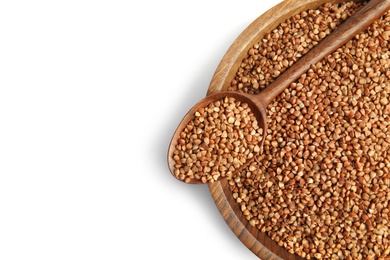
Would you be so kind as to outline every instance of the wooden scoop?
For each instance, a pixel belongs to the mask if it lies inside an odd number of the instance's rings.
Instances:
[[[325,57],[330,54],[343,45],[378,19],[390,8],[390,0],[372,0],[344,22],[329,35],[322,40],[306,54],[295,63],[266,88],[256,95],[237,92],[221,92],[207,96],[191,108],[181,121],[174,134],[170,143],[168,151],[168,166],[173,176],[179,180],[184,181],[175,174],[177,166],[173,156],[180,134],[194,117],[195,112],[199,109],[205,107],[212,102],[219,100],[225,97],[232,97],[236,100],[247,103],[256,117],[258,124],[263,130],[263,136],[260,144],[263,145],[267,131],[267,126],[266,109],[270,102],[281,93],[292,83],[308,70],[311,66],[320,61]],[[196,184],[204,183],[199,179],[192,179],[187,183]],[[248,159],[244,166],[248,165],[250,161]]]

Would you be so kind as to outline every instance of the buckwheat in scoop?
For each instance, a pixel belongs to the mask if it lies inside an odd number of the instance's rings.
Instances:
[[[230,97],[225,97],[218,101],[212,102],[205,107],[198,109],[193,120],[189,122],[185,128],[181,133],[173,154],[173,158],[176,163],[175,176],[188,183],[193,179],[200,180],[204,183],[211,183],[218,180],[222,177],[231,178],[234,172],[243,167],[249,159],[253,158],[254,154],[260,151],[259,145],[262,139],[262,130],[258,125],[258,123],[248,104],[238,101]]]

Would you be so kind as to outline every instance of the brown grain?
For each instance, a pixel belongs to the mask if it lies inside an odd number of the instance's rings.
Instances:
[[[307,259],[383,259],[390,253],[390,155],[388,151],[390,140],[390,106],[389,102],[390,86],[390,12],[332,54],[312,67],[269,105],[267,109],[268,131],[265,135],[263,151],[248,167],[238,173],[229,182],[233,196],[251,225],[256,227],[289,252]],[[229,89],[249,93],[258,93],[342,22],[355,12],[360,5],[351,2],[339,4],[326,4],[315,10],[309,10],[288,19],[251,48],[238,71]]]
[[[211,183],[218,180],[223,177],[232,178],[232,173],[245,166],[248,160],[253,158],[254,154],[260,152],[259,144],[262,139],[262,129],[258,126],[256,118],[246,103],[238,101],[231,97],[227,97],[211,103],[206,106],[199,109],[194,114],[194,119],[190,121],[182,132],[181,132],[173,153],[173,158],[175,162],[175,176],[186,182],[193,180],[200,180],[204,183]]]

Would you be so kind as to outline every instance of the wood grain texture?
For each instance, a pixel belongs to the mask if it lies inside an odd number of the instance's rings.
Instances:
[[[227,51],[217,68],[210,83],[207,94],[208,95],[226,90],[235,75],[237,70],[250,47],[263,38],[265,34],[270,32],[282,22],[294,15],[306,10],[317,8],[325,3],[338,3],[346,1],[334,0],[285,0],[259,17],[242,32]],[[208,184],[210,192],[222,216],[230,228],[242,243],[257,256],[261,259],[268,259],[272,260],[281,259],[290,259],[294,260],[303,259],[295,255],[289,253],[266,235],[262,233],[256,228],[250,225],[243,215],[238,205],[233,198],[226,179],[219,182]],[[389,5],[388,0],[382,2]],[[358,0],[354,2],[362,2]]]

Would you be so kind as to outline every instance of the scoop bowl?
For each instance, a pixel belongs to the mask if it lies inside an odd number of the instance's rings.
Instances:
[[[266,111],[266,106],[260,94],[254,95],[239,92],[227,91],[225,92],[219,92],[208,96],[201,100],[190,109],[179,124],[173,136],[169,146],[168,153],[168,166],[173,176],[180,181],[184,181],[191,184],[203,184],[204,182],[200,179],[193,178],[188,180],[182,179],[177,172],[177,162],[173,158],[175,150],[178,144],[178,140],[180,139],[180,135],[184,128],[188,125],[190,121],[194,119],[194,114],[201,108],[205,107],[212,102],[220,100],[224,98],[229,97],[233,98],[237,101],[248,104],[257,121],[258,125],[262,130],[265,134],[267,130]],[[250,159],[237,170],[242,169],[250,163],[251,159]],[[260,147],[262,147],[265,139],[265,135],[263,133],[262,139],[260,142]]]

